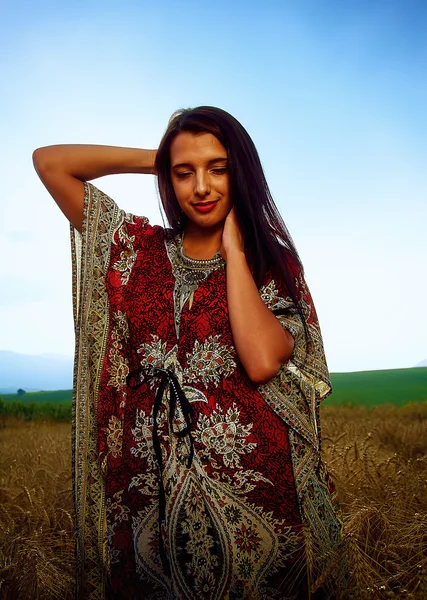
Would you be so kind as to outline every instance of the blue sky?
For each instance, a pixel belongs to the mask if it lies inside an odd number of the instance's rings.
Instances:
[[[95,143],[156,148],[170,116],[177,108],[209,104],[226,109],[241,121],[255,141],[274,197],[302,257],[320,320],[331,371],[410,367],[427,357],[426,279],[427,237],[427,122],[424,111],[427,104],[427,3],[420,1],[245,0],[206,2],[201,0],[96,2],[15,2],[2,10],[0,29],[1,72],[0,151],[3,191],[0,227],[0,349],[20,352],[73,354],[68,225],[32,170],[31,155],[35,147],[58,143]],[[96,184],[115,198],[122,207],[161,224],[154,177],[129,175],[99,179]]]

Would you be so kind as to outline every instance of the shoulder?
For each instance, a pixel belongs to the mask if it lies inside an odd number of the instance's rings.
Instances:
[[[89,220],[90,218],[90,213],[95,211],[99,216],[99,221],[104,223],[104,228],[107,222],[111,224],[112,232],[112,240],[113,244],[119,244],[125,242],[137,242],[140,238],[157,236],[158,237],[164,238],[165,232],[164,228],[158,225],[152,225],[146,216],[138,215],[128,212],[120,208],[114,200],[104,192],[91,183],[85,181],[85,211]]]
[[[152,225],[147,217],[132,214],[132,213],[121,211],[121,217],[114,235],[114,240],[115,242],[119,241],[121,237],[125,236],[127,237],[132,236],[136,241],[138,238],[151,237],[155,236],[165,238],[165,232],[164,228],[158,225]]]

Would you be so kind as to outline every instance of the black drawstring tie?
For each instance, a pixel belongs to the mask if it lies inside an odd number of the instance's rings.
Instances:
[[[170,370],[151,366],[146,368],[142,367],[134,371],[127,376],[127,385],[132,389],[138,389],[150,379],[155,377],[160,379],[160,383],[155,398],[153,410],[153,430],[152,437],[154,450],[160,473],[159,482],[159,518],[158,522],[159,530],[159,551],[163,566],[166,574],[170,575],[170,567],[164,547],[163,538],[161,532],[161,526],[165,518],[166,508],[166,498],[162,475],[163,471],[163,465],[161,445],[159,440],[157,418],[159,411],[163,401],[163,396],[168,383],[170,392],[169,419],[170,430],[177,438],[189,437],[190,451],[187,462],[187,468],[191,467],[194,454],[194,446],[191,434],[191,430],[193,418],[193,410],[189,401],[182,390],[175,373]],[[185,422],[185,428],[177,430],[174,429],[174,420],[178,401],[181,408]]]

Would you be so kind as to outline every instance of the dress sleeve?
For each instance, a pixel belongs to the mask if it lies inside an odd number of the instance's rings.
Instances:
[[[294,349],[288,361],[283,364],[276,377],[257,388],[264,399],[287,424],[306,439],[312,447],[319,449],[321,437],[319,414],[320,401],[326,398],[332,391],[329,373],[326,361],[321,333],[313,301],[300,268],[293,270],[293,275],[303,318],[298,311],[287,289],[278,276],[269,275],[264,286],[260,290],[260,295],[265,304],[277,317],[285,329],[290,332],[294,339]]]
[[[147,218],[134,216],[120,209],[114,200],[93,185],[86,182],[85,187],[83,225],[81,234],[71,226],[71,235],[73,274],[73,304],[75,325],[77,328],[82,304],[91,299],[84,297],[85,293],[104,284],[106,274],[110,264],[112,245],[119,251],[120,258],[112,268],[120,274],[123,283],[126,283],[136,257],[135,242],[135,232],[141,232],[150,227]],[[130,225],[133,230],[133,236],[127,232]]]
[[[135,260],[136,252],[134,245],[143,237],[138,234],[147,230],[148,220],[127,214],[108,196],[91,184],[85,183],[83,226],[81,234],[71,226],[71,235],[73,278],[73,304],[75,335],[75,351],[73,385],[73,468],[78,554],[93,578],[102,578],[107,561],[105,491],[100,452],[98,423],[100,394],[101,382],[106,356],[110,359],[110,351],[113,344],[108,345],[110,322],[110,305],[105,276],[111,271],[118,277],[126,277]],[[122,330],[121,312],[113,322],[113,335]],[[117,270],[110,266],[113,250],[117,256]],[[112,356],[118,363],[118,368],[123,369],[124,359],[120,363],[120,356]],[[110,425],[115,427],[114,419]]]
[[[320,327],[312,298],[302,273],[299,268],[294,275],[295,286],[299,297],[303,320],[285,286],[278,277],[274,278],[270,273],[267,283],[260,290],[261,297],[264,302],[294,339],[294,350],[288,362],[282,368],[282,372],[288,370],[302,378],[314,388],[316,395],[320,400],[325,398],[330,394],[332,389],[323,344]]]

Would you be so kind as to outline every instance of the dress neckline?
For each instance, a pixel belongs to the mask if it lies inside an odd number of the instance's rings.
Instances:
[[[183,242],[183,234],[180,234],[178,241],[178,249],[179,255],[183,265],[184,266],[191,269],[206,269],[206,267],[217,267],[223,262],[223,258],[219,250],[211,259],[196,259],[191,257],[186,254],[184,249]]]

